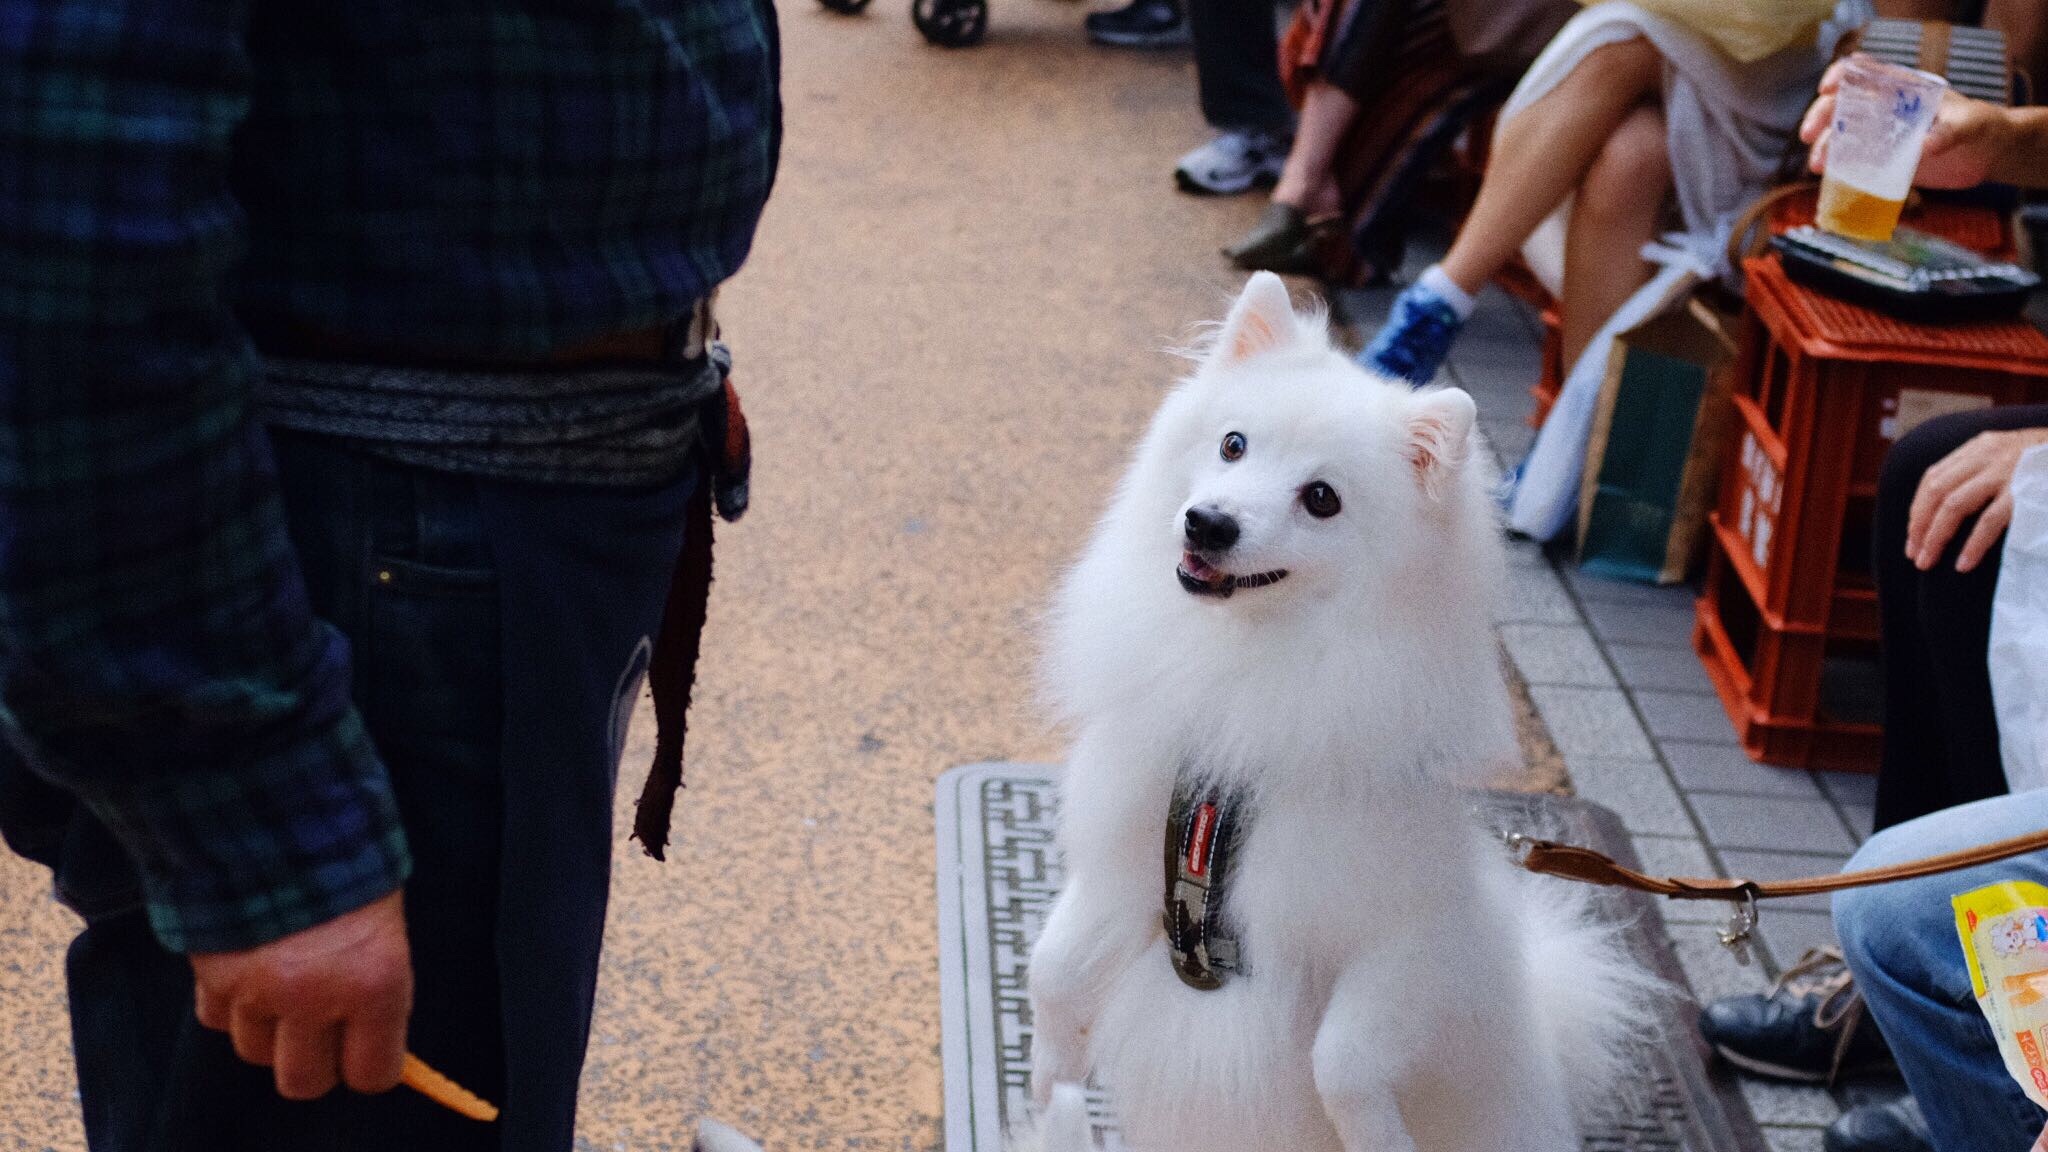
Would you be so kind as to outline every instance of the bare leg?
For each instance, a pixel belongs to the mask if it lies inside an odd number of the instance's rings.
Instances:
[[[1955,20],[1958,6],[1955,0],[1875,0],[1874,7],[1879,16],[1893,18],[1945,20]]]
[[[1652,275],[1650,266],[1638,256],[1642,245],[1655,238],[1673,182],[1662,108],[1644,103],[1631,112],[1607,141],[1580,186],[1568,228],[1563,289],[1563,352],[1565,365],[1573,365],[1599,328]]]
[[[1337,149],[1358,113],[1358,105],[1352,97],[1332,84],[1317,82],[1310,87],[1302,108],[1293,145],[1272,196],[1273,201],[1295,207],[1311,218],[1341,211],[1342,204],[1334,166]]]
[[[1593,52],[1554,89],[1503,127],[1476,204],[1441,266],[1450,278],[1469,293],[1477,294],[1586,174],[1617,127],[1641,102],[1659,92],[1663,59],[1648,41],[1640,38],[1603,47]]]

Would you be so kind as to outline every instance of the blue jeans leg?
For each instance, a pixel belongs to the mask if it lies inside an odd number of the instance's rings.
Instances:
[[[1834,898],[1834,920],[1846,957],[1870,1011],[1891,1046],[1941,1152],[2026,1152],[2048,1118],[2023,1093],[2003,1066],[1992,1031],[1975,1001],[1951,905],[1953,895],[2011,878],[2048,884],[2048,855],[2038,854],[1950,874],[1841,893]],[[2048,791],[1992,798],[1942,811],[1889,828],[1870,839],[1848,865],[1851,870],[1885,866],[2017,836],[2048,827]]]

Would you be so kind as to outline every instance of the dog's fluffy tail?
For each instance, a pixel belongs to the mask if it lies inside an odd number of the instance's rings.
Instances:
[[[1085,1093],[1081,1086],[1063,1082],[1054,1087],[1050,1103],[1042,1114],[1013,1129],[1006,1140],[1006,1152],[1095,1152],[1092,1123],[1089,1117]]]
[[[1541,1031],[1552,1050],[1553,1066],[1562,1069],[1574,1109],[1582,1116],[1604,1116],[1630,1103],[1620,1095],[1635,1081],[1645,1047],[1655,1044],[1667,1003],[1680,992],[1647,969],[1627,950],[1627,924],[1596,915],[1594,891],[1553,878],[1518,875],[1518,900],[1526,915],[1525,952],[1529,987],[1533,989]]]

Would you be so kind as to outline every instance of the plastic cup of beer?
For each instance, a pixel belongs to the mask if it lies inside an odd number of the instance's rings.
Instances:
[[[1840,84],[1816,219],[1821,228],[1847,237],[1881,243],[1891,240],[1920,160],[1924,143],[1948,83],[1940,77],[1859,54],[1851,57]]]

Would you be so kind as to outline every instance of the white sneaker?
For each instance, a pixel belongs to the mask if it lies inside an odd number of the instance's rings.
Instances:
[[[1213,195],[1237,195],[1257,187],[1270,188],[1277,182],[1291,142],[1287,139],[1267,132],[1226,131],[1181,158],[1175,170],[1177,184],[1184,192]]]
[[[760,1145],[728,1126],[708,1118],[701,1118],[693,1147],[693,1152],[762,1152]]]

